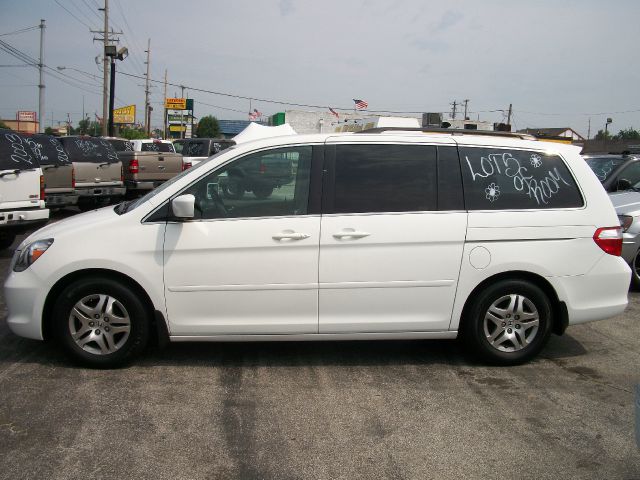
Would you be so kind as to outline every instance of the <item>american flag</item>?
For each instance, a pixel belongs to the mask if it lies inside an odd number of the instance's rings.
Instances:
[[[252,121],[256,120],[258,117],[258,115],[257,114],[253,112],[249,112],[249,120]]]
[[[366,101],[359,99],[352,99],[354,100],[356,109],[360,110],[369,108],[368,107],[368,103]]]
[[[334,109],[330,108],[329,109],[330,113],[336,117],[337,118],[339,118],[339,114]]]
[[[263,114],[256,109],[253,110],[253,111],[256,116],[257,117],[261,117],[262,115]]]

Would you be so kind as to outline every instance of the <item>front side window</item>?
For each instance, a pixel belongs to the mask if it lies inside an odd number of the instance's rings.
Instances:
[[[394,145],[376,144],[374,145],[337,145],[335,163],[335,187],[333,212],[338,213],[428,211],[437,209],[436,147],[420,145]]]
[[[622,157],[590,157],[585,159],[586,163],[593,171],[601,182],[605,182],[612,172],[615,170],[627,160]]]
[[[209,174],[188,188],[183,194],[193,194],[195,198],[195,219],[207,219],[304,215],[308,212],[309,189],[312,153],[312,146],[302,146],[276,149],[260,152],[243,157]]]
[[[573,177],[561,157],[543,152],[489,148],[461,147],[460,154],[466,206],[468,210],[497,210],[520,209],[561,208],[574,208],[583,206],[581,194]]]

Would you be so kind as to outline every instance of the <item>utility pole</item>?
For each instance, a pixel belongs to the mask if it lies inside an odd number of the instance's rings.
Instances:
[[[44,132],[44,119],[43,115],[46,116],[45,107],[45,98],[44,69],[44,40],[45,20],[41,18],[39,29],[40,27],[40,52],[38,68],[39,66],[39,111],[38,113],[39,129],[40,134]]]
[[[456,100],[455,100],[449,105],[452,105],[453,109],[452,110],[452,119],[455,119],[457,107],[458,104]]]
[[[168,139],[167,132],[167,111],[166,107],[167,89],[167,69],[165,69],[164,84],[163,110],[164,114],[163,121],[163,133],[164,139]]]
[[[150,132],[149,107],[149,82],[150,60],[150,37],[148,40],[148,47],[146,51],[147,55],[147,59],[145,63],[146,65],[146,70],[145,93],[145,132],[148,136]]]
[[[109,43],[111,42],[120,40],[113,35],[122,34],[122,32],[109,32],[109,0],[104,0],[104,8],[99,8],[97,9],[104,12],[104,30],[91,30],[92,33],[101,34],[103,38],[98,38],[94,37],[93,41],[101,41],[103,44],[103,103],[102,132],[102,136],[108,136],[108,121],[111,115],[109,108],[109,75],[110,61],[107,52],[108,47],[116,48]]]
[[[469,119],[467,115],[468,111],[468,102],[470,101],[469,99],[465,99],[464,102],[464,120],[468,120]]]
[[[588,131],[587,140],[590,140],[591,123],[591,118],[589,116],[588,123]]]
[[[184,120],[184,110],[181,110],[181,125],[180,123],[181,134],[180,138],[185,138],[185,134],[184,129],[185,129]],[[181,85],[180,87],[181,89],[181,98],[184,98],[184,91],[185,87]]]
[[[507,125],[511,125],[512,109],[512,104],[509,104],[509,107],[507,119]]]

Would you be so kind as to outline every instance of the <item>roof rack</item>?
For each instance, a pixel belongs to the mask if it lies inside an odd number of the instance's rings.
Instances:
[[[455,135],[472,135],[491,136],[517,138],[524,140],[538,140],[535,136],[523,133],[478,130],[459,129],[441,128],[428,128],[394,127],[378,127],[364,130],[354,133],[382,133],[388,131],[404,131],[430,133],[441,133]]]

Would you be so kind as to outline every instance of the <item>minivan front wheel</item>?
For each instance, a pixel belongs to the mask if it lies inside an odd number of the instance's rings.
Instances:
[[[147,342],[149,333],[149,316],[144,304],[140,300],[130,289],[113,279],[93,277],[88,279],[82,279],[72,283],[63,291],[54,307],[53,318],[56,334],[65,349],[74,359],[87,366],[101,368],[112,368],[125,364],[142,351]]]
[[[544,291],[534,284],[524,280],[503,280],[488,286],[475,297],[467,311],[463,327],[463,335],[468,345],[484,360],[494,364],[509,365],[524,363],[537,355],[547,342],[551,331],[552,315],[551,303]]]

